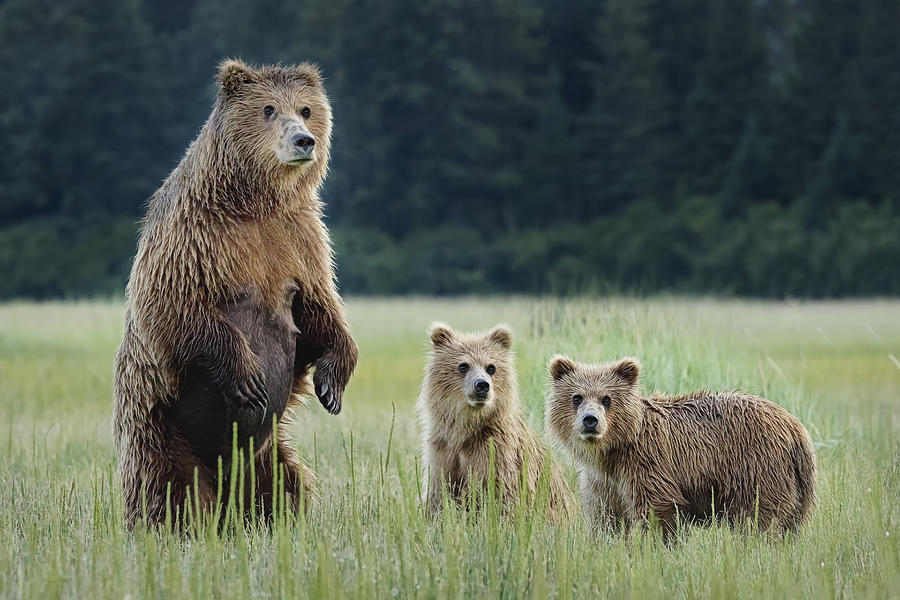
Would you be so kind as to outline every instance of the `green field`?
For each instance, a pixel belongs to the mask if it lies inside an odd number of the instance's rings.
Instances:
[[[527,300],[355,300],[349,301],[354,333],[362,352],[339,417],[328,416],[316,402],[306,409],[294,437],[320,478],[318,499],[305,519],[220,534],[213,527],[185,537],[123,528],[110,421],[112,361],[121,335],[122,303],[0,304],[0,521],[0,598],[45,598],[488,597],[789,597],[899,597],[900,588],[900,301],[821,303],[767,303],[682,299]],[[798,535],[775,541],[718,527],[689,529],[669,548],[654,534],[612,538],[592,536],[581,520],[553,525],[539,516],[504,521],[488,506],[485,513],[448,513],[437,523],[423,517],[419,499],[421,470],[414,405],[423,368],[427,325],[438,318],[459,329],[484,328],[502,320],[512,324],[523,403],[535,427],[541,429],[546,361],[560,351],[589,362],[630,354],[642,359],[642,383],[649,390],[680,392],[698,388],[738,388],[770,398],[798,416],[810,431],[817,446],[819,503],[813,518]]]

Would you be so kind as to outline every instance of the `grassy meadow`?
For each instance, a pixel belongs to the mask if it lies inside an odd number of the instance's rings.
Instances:
[[[121,333],[123,306],[120,302],[0,304],[0,598],[277,598],[636,597],[641,598],[900,597],[900,301],[781,303],[672,298],[550,300],[516,299],[402,300],[350,299],[350,314],[362,355],[338,417],[328,416],[316,401],[306,408],[293,436],[319,477],[318,498],[306,517],[220,533],[213,526],[186,536],[124,530],[111,433],[111,365]],[[522,399],[533,425],[541,430],[547,359],[560,350],[582,360],[606,360],[628,354],[640,357],[645,388],[677,393],[698,388],[738,388],[770,398],[798,416],[813,435],[819,459],[818,505],[813,518],[799,534],[777,541],[720,527],[688,529],[668,548],[655,533],[613,538],[593,536],[581,520],[553,525],[539,515],[507,520],[490,507],[469,513],[449,511],[437,522],[422,516],[421,469],[414,405],[423,368],[427,325],[438,318],[459,329],[485,328],[501,320],[512,325]],[[574,483],[572,463],[555,455],[567,467]]]

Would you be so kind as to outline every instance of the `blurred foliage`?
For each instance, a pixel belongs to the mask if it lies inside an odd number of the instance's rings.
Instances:
[[[333,167],[324,194],[334,237],[343,292],[360,294],[557,292],[604,288],[709,292],[762,296],[838,296],[900,293],[900,5],[894,0],[762,0],[740,3],[694,0],[569,0],[564,11],[548,0],[387,0],[375,6],[358,0],[261,1],[1,0],[0,5],[0,66],[5,74],[0,101],[0,298],[82,296],[123,290],[143,204],[177,161],[211,109],[215,63],[229,55],[257,62],[317,61],[324,68],[336,122]]]

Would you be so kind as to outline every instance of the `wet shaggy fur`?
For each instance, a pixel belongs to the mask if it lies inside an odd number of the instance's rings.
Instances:
[[[628,358],[612,364],[583,364],[559,355],[550,362],[551,388],[546,407],[546,423],[556,443],[573,454],[579,466],[580,495],[587,518],[602,529],[650,522],[651,510],[667,537],[675,530],[679,518],[687,522],[706,522],[714,516],[727,519],[733,526],[755,519],[760,528],[782,532],[796,529],[810,516],[815,500],[816,459],[810,436],[798,420],[776,404],[752,395],[733,393],[699,393],[678,397],[642,396],[637,385],[640,367],[636,360]],[[597,421],[593,431],[584,423],[593,424],[593,416]]]
[[[519,498],[522,481],[527,486],[525,492],[532,500],[546,466],[547,450],[530,429],[520,407],[510,330],[501,324],[488,332],[475,334],[457,333],[444,324],[435,322],[430,331],[431,347],[417,408],[422,427],[424,461],[428,471],[427,502],[432,515],[440,511],[444,491],[460,503],[472,485],[483,485],[490,477],[491,443],[494,451],[494,471],[499,497],[507,509]],[[555,465],[551,465],[548,477],[551,516],[569,515],[573,502],[572,493]],[[477,397],[476,386],[479,380],[489,382],[490,389],[483,398]],[[466,365],[465,372],[461,372],[460,365]]]
[[[162,522],[168,505],[175,514],[188,496],[204,510],[215,501],[217,458],[224,450],[227,474],[234,421],[242,447],[255,438],[258,496],[264,503],[271,494],[272,455],[275,450],[285,471],[285,491],[295,506],[311,491],[311,476],[288,443],[280,425],[277,439],[271,439],[272,419],[287,422],[303,395],[314,391],[326,409],[336,414],[358,355],[334,281],[332,250],[318,193],[328,165],[332,115],[319,73],[313,65],[253,68],[238,61],[226,61],[220,66],[218,94],[211,115],[181,161],[149,201],[128,286],[124,336],[114,365],[114,432],[128,524],[133,524],[145,512],[149,522]],[[296,140],[306,139],[305,155]],[[316,367],[312,384],[307,371]],[[309,154],[309,137],[316,144]]]

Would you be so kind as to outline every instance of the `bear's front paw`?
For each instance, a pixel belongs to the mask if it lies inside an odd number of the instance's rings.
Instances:
[[[315,373],[313,379],[316,395],[324,408],[331,414],[339,414],[342,404],[343,383],[339,383],[335,377],[334,366],[330,361],[321,360],[317,363]]]
[[[246,435],[253,435],[263,423],[268,405],[268,395],[263,377],[260,373],[253,373],[247,378],[237,382],[227,388],[225,392],[226,400],[232,420],[238,423],[239,434]]]

